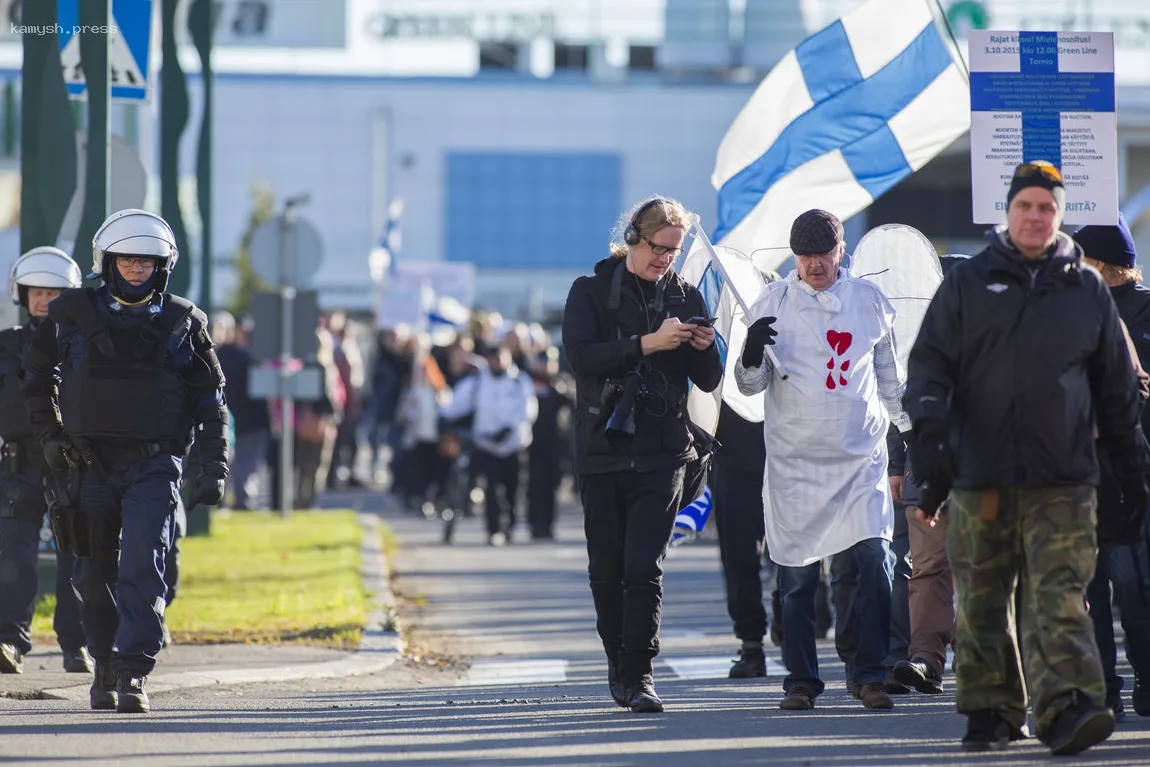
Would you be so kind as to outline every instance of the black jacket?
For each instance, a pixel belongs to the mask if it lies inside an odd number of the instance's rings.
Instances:
[[[957,459],[956,488],[975,489],[1019,486],[1096,485],[1100,479],[1093,435],[1096,420],[1102,440],[1125,471],[1142,471],[1150,461],[1141,427],[1137,383],[1115,305],[1098,273],[1082,266],[1079,249],[1064,233],[1041,262],[1026,262],[1000,231],[990,233],[991,244],[977,256],[952,268],[933,299],[911,352],[904,404],[918,431],[925,419],[936,419],[949,427]]]
[[[669,315],[683,320],[708,314],[699,291],[672,272],[664,278],[663,311],[657,311],[653,301],[644,300],[640,281],[619,261],[610,257],[595,264],[594,275],[578,278],[573,284],[566,303],[562,333],[564,348],[576,378],[576,472],[584,475],[630,469],[644,471],[685,464],[696,456],[685,410],[689,380],[706,392],[713,391],[722,378],[723,369],[715,343],[701,353],[685,344],[675,350],[643,356],[640,337],[656,330]],[[652,369],[646,378],[650,389],[663,392],[664,401],[640,402],[635,411],[635,436],[632,444],[614,448],[608,444],[604,430],[612,411],[601,402],[604,385],[609,378],[622,380],[644,359]],[[622,270],[618,284],[619,309],[609,308],[616,269]]]
[[[737,474],[762,486],[766,456],[763,422],[751,422],[743,418],[722,401],[715,436],[720,446],[716,451],[714,459],[714,470],[726,474]]]

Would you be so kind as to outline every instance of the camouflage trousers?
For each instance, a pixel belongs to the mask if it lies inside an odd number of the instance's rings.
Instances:
[[[979,491],[953,491],[948,507],[948,554],[957,592],[956,676],[957,706],[960,714],[993,708],[1014,727],[1026,722],[1028,687],[1040,739],[1070,701],[1069,693],[1079,689],[1098,705],[1104,704],[1105,688],[1099,653],[1083,597],[1096,565],[1096,492],[1090,485],[1038,488],[1018,487]]]

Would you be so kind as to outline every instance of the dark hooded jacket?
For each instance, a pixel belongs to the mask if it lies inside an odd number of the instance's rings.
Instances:
[[[991,244],[976,256],[955,266],[944,280],[929,307],[910,356],[904,407],[918,430],[930,418],[948,427],[958,463],[954,486],[961,489],[1099,484],[1099,471],[1094,438],[1096,422],[1101,440],[1123,472],[1145,471],[1150,459],[1140,423],[1139,390],[1115,302],[1097,272],[1082,265],[1080,248],[1067,236],[1059,232],[1055,245],[1040,259],[1027,262],[1008,240],[1003,226],[989,234]]]
[[[638,279],[619,259],[607,258],[597,263],[592,276],[580,277],[573,283],[566,304],[562,329],[563,348],[576,378],[577,407],[575,413],[576,451],[575,465],[577,473],[590,474],[632,469],[640,471],[683,465],[697,457],[685,407],[689,382],[710,393],[722,379],[723,368],[716,343],[700,352],[685,344],[676,349],[643,356],[640,337],[657,330],[665,319],[671,315],[683,320],[709,314],[699,291],[672,271],[664,278],[661,304],[656,284]],[[607,442],[605,428],[612,411],[601,399],[607,379],[622,381],[643,361],[650,367],[644,379],[651,396],[639,402],[635,410],[635,435],[630,444],[613,446]],[[619,308],[612,308],[613,291]]]

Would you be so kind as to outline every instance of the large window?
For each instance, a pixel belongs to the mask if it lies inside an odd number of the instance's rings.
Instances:
[[[619,214],[621,161],[618,155],[602,153],[488,153],[458,152],[448,154],[446,166],[446,259],[453,261],[473,261],[480,267],[517,268],[562,268],[585,267],[607,254],[609,232]]]

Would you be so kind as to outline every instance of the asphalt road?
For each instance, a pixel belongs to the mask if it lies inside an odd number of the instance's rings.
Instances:
[[[663,715],[635,715],[617,708],[606,695],[605,665],[594,627],[579,516],[568,509],[557,543],[484,546],[479,520],[464,520],[456,546],[440,546],[438,525],[397,511],[388,515],[402,542],[394,584],[409,645],[409,659],[379,674],[344,679],[165,692],[153,696],[153,712],[143,717],[91,712],[65,701],[0,700],[0,763],[44,766],[57,764],[172,765],[342,764],[597,765],[780,765],[808,767],[1041,764],[1052,759],[1039,743],[1016,744],[1005,754],[969,756],[957,750],[965,720],[954,713],[953,696],[898,696],[893,712],[867,711],[845,691],[842,671],[828,642],[820,648],[827,689],[813,712],[780,712],[781,679],[776,650],[769,679],[733,682],[724,677],[737,647],[726,616],[715,546],[702,542],[673,550],[667,564],[663,651],[656,667],[657,688],[668,706]],[[1106,744],[1058,765],[1150,766],[1150,720],[1131,717]]]

